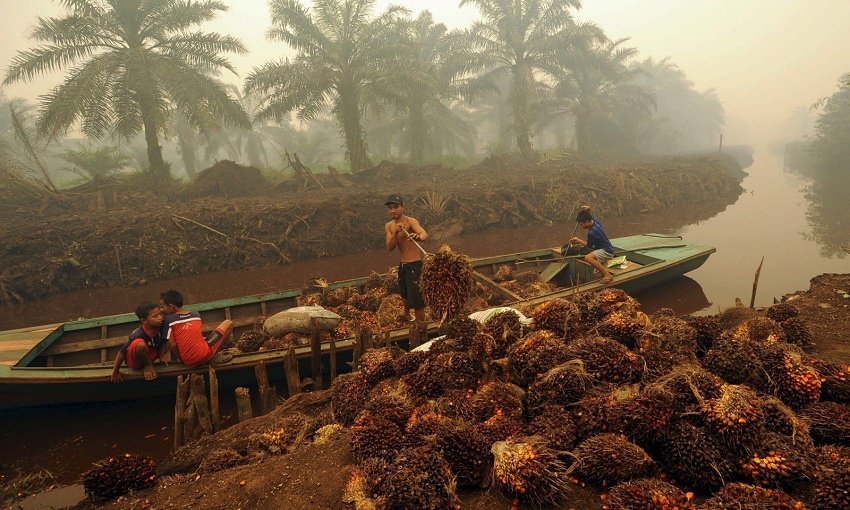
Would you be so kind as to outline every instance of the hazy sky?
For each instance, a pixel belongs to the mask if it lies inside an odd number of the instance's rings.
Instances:
[[[727,116],[724,144],[760,144],[784,127],[792,111],[835,93],[840,75],[850,72],[850,28],[850,0],[599,0],[586,0],[576,18],[597,23],[613,39],[630,37],[629,45],[638,49],[640,59],[669,57],[693,82],[698,91],[714,89],[724,106]],[[264,36],[269,23],[267,0],[225,0],[231,10],[205,28],[240,37],[251,52],[249,56],[232,58],[242,78],[257,64],[289,53],[283,43],[269,43]],[[62,12],[57,2],[48,0],[0,0],[3,17],[0,33],[0,60],[3,72],[13,56],[30,45],[27,35],[37,16],[55,16]],[[459,1],[431,0],[377,1],[379,12],[392,2],[408,7],[415,14],[429,8],[436,20],[452,28],[465,28],[477,15],[477,10],[469,5],[459,9]],[[29,83],[3,88],[8,97],[34,98],[59,82],[59,75]]]

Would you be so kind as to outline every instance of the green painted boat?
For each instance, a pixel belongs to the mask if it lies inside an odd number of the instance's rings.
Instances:
[[[138,320],[133,313],[116,315],[0,332],[0,409],[33,406],[145,398],[175,393],[177,375],[208,372],[208,365],[190,368],[178,363],[157,366],[158,378],[145,382],[142,372],[123,368],[125,382],[116,385],[110,382],[113,360],[129,334],[138,326]],[[612,270],[615,279],[606,285],[595,280],[592,267],[577,256],[564,257],[552,249],[545,249],[473,259],[476,282],[492,296],[487,305],[528,307],[556,298],[568,297],[576,292],[595,291],[614,286],[631,293],[659,284],[700,267],[714,251],[714,247],[685,240],[677,236],[647,234],[613,239],[617,256],[626,256],[626,267]],[[189,309],[198,310],[205,325],[216,325],[226,318],[234,321],[234,338],[252,328],[258,317],[271,315],[296,306],[302,290],[294,289],[284,291],[188,305]],[[265,363],[271,381],[282,381],[286,349],[235,354],[232,360],[214,367],[221,388],[251,385],[255,379],[254,367],[261,361]],[[514,273],[535,270],[557,286],[554,291],[525,299],[492,280],[502,266],[508,266]],[[344,371],[353,357],[354,337],[322,345],[322,365],[328,367],[332,349],[340,372]],[[309,374],[311,349],[307,346],[295,349],[303,374]],[[408,336],[407,327],[384,334],[386,340],[405,346]],[[353,285],[362,290],[367,278],[329,283],[329,290]],[[438,323],[429,323],[429,334],[436,334]]]

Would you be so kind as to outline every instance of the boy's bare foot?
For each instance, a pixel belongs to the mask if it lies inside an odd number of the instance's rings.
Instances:
[[[612,282],[613,278],[613,275],[607,275],[600,280],[600,283],[605,284]]]
[[[144,372],[144,379],[149,381],[157,378],[158,376],[157,372],[156,371],[152,366],[150,369],[145,369]]]

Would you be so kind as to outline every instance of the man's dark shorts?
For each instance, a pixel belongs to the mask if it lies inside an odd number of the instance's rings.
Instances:
[[[398,270],[398,281],[399,293],[406,303],[408,307],[416,310],[425,309],[425,304],[419,291],[419,280],[422,269],[422,261],[400,263]]]

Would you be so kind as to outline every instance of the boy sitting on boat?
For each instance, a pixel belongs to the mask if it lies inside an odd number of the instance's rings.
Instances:
[[[216,357],[216,352],[225,338],[231,334],[233,329],[233,321],[225,320],[212,332],[208,338],[203,335],[201,318],[199,312],[183,309],[183,297],[181,293],[175,290],[169,290],[161,294],[160,305],[165,316],[162,326],[162,337],[175,344],[181,362],[191,368],[211,360],[216,363],[228,362],[233,357],[233,353],[223,352]]]
[[[613,257],[615,250],[606,233],[600,220],[591,214],[589,205],[583,205],[577,215],[576,221],[580,227],[587,230],[587,242],[577,237],[571,237],[570,243],[585,246],[594,251],[585,255],[584,260],[600,272],[602,277],[601,283],[606,284],[612,281],[613,276],[608,270],[606,265]]]
[[[152,362],[162,359],[168,365],[168,352],[173,345],[163,340],[160,329],[163,322],[163,315],[159,306],[151,302],[143,302],[136,308],[135,312],[142,324],[130,334],[127,341],[120,350],[115,360],[111,377],[111,382],[118,383],[123,382],[123,375],[120,371],[120,367],[125,363],[131,369],[143,369],[145,380],[154,380],[158,376]]]

